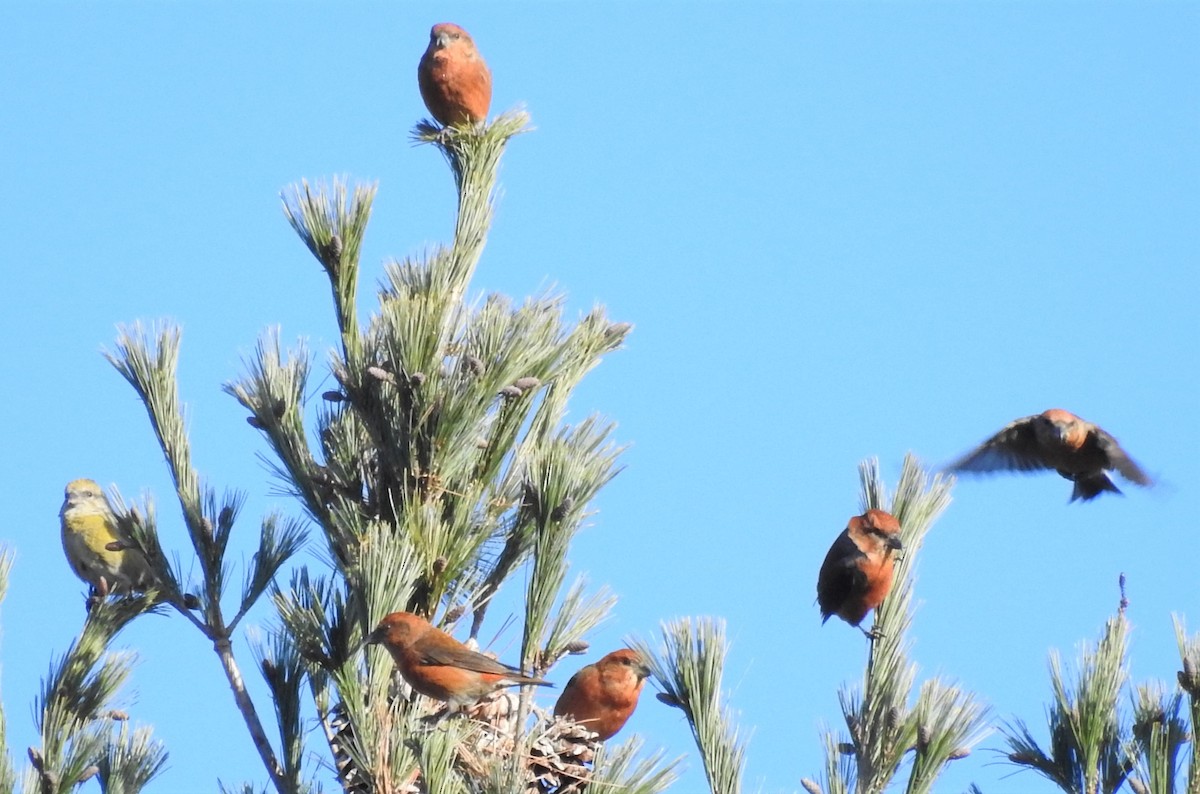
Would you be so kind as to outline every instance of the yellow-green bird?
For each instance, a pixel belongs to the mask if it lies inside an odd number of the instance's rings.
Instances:
[[[125,594],[135,591],[143,591],[155,585],[156,578],[144,555],[134,547],[112,550],[107,547],[115,542],[128,545],[129,539],[119,528],[113,512],[101,487],[92,479],[77,479],[66,485],[65,497],[60,513],[63,548],[69,563],[78,577],[92,586],[94,595],[104,597],[110,592]]]

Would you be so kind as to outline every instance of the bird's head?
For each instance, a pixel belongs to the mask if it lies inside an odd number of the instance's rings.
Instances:
[[[1065,443],[1076,433],[1081,421],[1077,416],[1065,410],[1056,408],[1047,410],[1035,418],[1034,430],[1039,440],[1052,440]]]
[[[71,509],[85,508],[102,510],[107,509],[107,502],[102,489],[96,481],[84,478],[72,481],[65,487],[64,500],[60,513]]]
[[[859,532],[887,551],[898,551],[903,549],[903,544],[900,538],[901,527],[897,519],[889,513],[876,509],[871,509],[855,519],[859,522]]]
[[[430,39],[430,47],[437,49],[443,49],[458,41],[472,42],[471,37],[464,29],[453,23],[439,23],[431,28]]]
[[[377,626],[366,638],[365,644],[383,644],[390,647],[405,647],[410,645],[422,636],[431,626],[428,622],[416,615],[406,612],[395,612],[389,614],[382,619]]]
[[[640,680],[647,678],[651,675],[651,669],[647,661],[640,652],[631,649],[625,648],[609,653],[597,665],[629,670]]]

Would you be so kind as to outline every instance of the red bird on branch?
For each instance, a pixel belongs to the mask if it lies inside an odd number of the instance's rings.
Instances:
[[[872,508],[862,515],[851,518],[846,528],[837,538],[829,550],[820,570],[817,587],[817,598],[824,623],[834,614],[853,626],[858,626],[869,612],[880,605],[893,585],[894,552],[903,548],[899,535],[901,529],[897,518],[886,512]]]
[[[554,714],[571,720],[598,734],[599,741],[606,741],[620,730],[635,710],[646,679],[652,671],[640,654],[632,649],[621,649],[608,654],[595,663],[583,667],[571,678],[554,707]]]
[[[418,65],[418,79],[420,91],[425,104],[434,119],[445,126],[479,122],[486,119],[490,104],[492,91],[491,73],[469,34],[462,28],[452,23],[440,23],[431,28],[429,45]]]
[[[447,702],[451,711],[462,710],[499,688],[518,685],[551,685],[546,681],[523,674],[519,669],[505,665],[490,657],[472,650],[419,616],[405,612],[396,612],[385,616],[367,638],[367,644],[381,644],[389,651],[403,678],[420,694]]]
[[[1051,469],[1074,483],[1071,501],[1092,499],[1106,491],[1121,493],[1105,471],[1115,470],[1127,480],[1141,486],[1150,486],[1154,482],[1125,452],[1114,437],[1099,427],[1061,409],[1050,409],[1041,414],[1026,417],[1013,421],[977,448],[948,467],[948,471],[977,473],[1010,470],[1027,472]]]

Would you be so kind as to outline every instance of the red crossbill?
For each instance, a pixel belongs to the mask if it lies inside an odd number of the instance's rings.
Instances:
[[[1026,417],[1013,421],[974,450],[948,467],[951,472],[992,472],[1000,470],[1013,470],[1027,472],[1051,469],[1074,483],[1071,501],[1092,499],[1105,491],[1121,493],[1105,472],[1113,469],[1129,481],[1142,486],[1149,486],[1154,482],[1124,451],[1113,436],[1097,426],[1061,409],[1050,409],[1041,414]]]
[[[853,626],[858,626],[870,610],[879,606],[890,591],[893,582],[894,552],[903,548],[899,537],[900,525],[894,515],[872,508],[862,515],[853,517],[831,546],[821,567],[817,585],[817,598],[824,623],[834,614]]]
[[[517,685],[551,685],[546,681],[523,674],[519,669],[505,665],[481,653],[472,650],[419,616],[406,612],[394,612],[384,617],[367,638],[367,644],[382,644],[390,653],[403,678],[420,694],[448,703],[452,712],[469,706],[499,688]]]
[[[632,649],[621,649],[608,654],[595,663],[583,667],[569,680],[554,708],[554,715],[571,719],[598,734],[599,741],[606,741],[620,730],[635,710],[646,679],[650,674],[650,669],[640,654]]]
[[[99,484],[90,479],[77,479],[66,485],[64,501],[60,513],[62,543],[68,562],[77,576],[93,588],[93,595],[104,597],[110,592],[122,594],[145,590],[154,586],[157,580],[142,551],[131,546],[130,539],[122,533],[105,495]]]
[[[440,23],[431,28],[429,45],[422,57],[418,69],[419,88],[426,107],[434,118],[443,125],[457,125],[465,122],[474,123],[486,119],[491,99],[492,83],[490,71],[470,36],[464,29],[453,23]]]

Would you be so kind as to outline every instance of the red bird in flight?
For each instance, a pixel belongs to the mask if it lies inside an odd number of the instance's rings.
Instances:
[[[831,546],[821,567],[816,588],[823,623],[835,614],[856,628],[871,610],[879,606],[890,591],[893,583],[894,552],[903,548],[899,535],[901,528],[896,518],[885,511],[871,509],[862,515],[853,517]],[[869,637],[874,635],[864,630]]]
[[[1114,470],[1127,480],[1141,486],[1150,486],[1154,482],[1125,452],[1114,437],[1099,427],[1065,410],[1052,409],[1013,421],[974,450],[948,467],[951,472],[993,472],[1003,470],[1030,472],[1051,469],[1074,483],[1071,501],[1093,499],[1105,491],[1121,493],[1106,472]]]
[[[650,674],[650,668],[639,653],[631,649],[621,649],[608,654],[595,663],[582,667],[568,682],[554,708],[554,715],[568,718],[598,734],[599,741],[606,741],[620,730],[635,710],[646,679]]]
[[[419,616],[406,612],[394,612],[384,617],[367,638],[367,644],[381,644],[389,651],[403,678],[420,694],[447,702],[451,711],[462,710],[499,688],[517,685],[551,685],[546,681],[523,674],[519,669],[505,665],[492,658],[467,647]]]
[[[418,65],[418,83],[424,103],[434,119],[445,126],[479,122],[486,119],[490,104],[492,91],[491,73],[469,34],[461,27],[452,23],[440,23],[431,28],[429,44]]]

